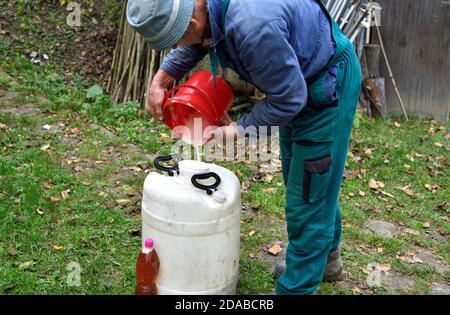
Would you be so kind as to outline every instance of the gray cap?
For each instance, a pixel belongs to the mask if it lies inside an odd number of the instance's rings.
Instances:
[[[129,0],[127,4],[127,11],[126,13],[128,22],[148,43],[155,50],[160,51],[169,48],[178,42],[186,32],[192,17],[195,5],[195,0]]]

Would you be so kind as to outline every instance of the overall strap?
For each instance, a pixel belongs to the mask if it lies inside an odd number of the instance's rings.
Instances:
[[[212,52],[209,53],[211,66],[211,71],[213,76],[214,86],[216,86],[216,78],[218,71],[218,67],[219,61],[223,68],[233,68],[233,66],[227,61],[226,56],[226,52],[225,39],[217,51],[216,47]],[[221,15],[221,20],[220,22],[223,34],[225,31],[225,19],[231,0],[223,0],[223,3]]]

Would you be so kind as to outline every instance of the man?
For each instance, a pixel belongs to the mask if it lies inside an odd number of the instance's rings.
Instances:
[[[218,59],[222,66],[234,69],[242,79],[252,83],[266,94],[266,99],[255,105],[252,111],[237,122],[222,129],[227,138],[233,137],[244,129],[251,126],[279,126],[283,176],[286,187],[286,215],[289,243],[286,252],[286,264],[279,262],[274,271],[279,277],[276,288],[276,294],[314,294],[322,280],[339,280],[342,274],[342,264],[340,258],[341,219],[338,197],[361,81],[360,67],[352,45],[331,19],[320,0],[129,0],[127,10],[128,21],[147,41],[156,51],[172,47],[150,85],[148,100],[148,110],[156,117],[161,118],[161,109],[166,87],[189,71],[208,53],[212,56],[212,72],[216,70],[215,64]],[[261,136],[257,132],[251,136]]]

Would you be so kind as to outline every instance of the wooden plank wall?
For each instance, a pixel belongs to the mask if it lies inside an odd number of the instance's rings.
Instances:
[[[431,116],[440,121],[448,121],[450,105],[450,0],[377,0],[383,8],[382,15],[382,34],[390,63],[397,81],[397,84],[408,112],[427,117]],[[387,87],[387,99],[390,112],[401,114],[401,109],[395,95],[394,89],[382,60],[382,75],[386,77]]]

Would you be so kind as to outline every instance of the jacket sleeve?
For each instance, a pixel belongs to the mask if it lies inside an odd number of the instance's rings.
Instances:
[[[188,46],[181,46],[175,49],[173,49],[168,53],[164,59],[163,63],[160,65],[160,69],[171,75],[173,77],[178,80],[182,78],[185,74],[193,69],[197,63],[203,59],[208,51],[201,45],[190,45]]]
[[[280,19],[276,19],[259,27],[246,36],[241,43],[236,43],[240,59],[246,70],[250,75],[253,84],[266,94],[266,99],[256,104],[251,112],[238,121],[238,126],[245,128],[253,126],[258,130],[256,135],[251,130],[255,128],[249,128],[247,134],[251,136],[270,135],[270,127],[277,126],[282,127],[298,114],[307,102],[307,86],[297,57],[293,48],[288,41],[289,32],[286,23]],[[267,132],[257,127],[268,126]]]

